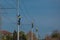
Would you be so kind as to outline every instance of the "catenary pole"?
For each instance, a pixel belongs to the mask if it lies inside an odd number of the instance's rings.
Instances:
[[[39,37],[38,28],[37,26],[36,28],[36,32],[37,40],[39,40],[38,37]]]
[[[33,29],[34,25],[32,20],[32,28],[31,32],[32,30],[31,40],[33,40]]]
[[[2,21],[1,23],[2,20],[1,15],[0,13],[0,40],[2,39],[1,35],[2,37],[1,32],[1,27]]]
[[[21,17],[19,11],[19,0],[17,0],[17,8],[18,20],[18,29],[17,36],[17,40],[19,40],[19,31],[20,23]]]
[[[17,40],[19,40],[19,31],[20,23],[21,17],[22,16],[18,15],[18,31],[17,36]]]

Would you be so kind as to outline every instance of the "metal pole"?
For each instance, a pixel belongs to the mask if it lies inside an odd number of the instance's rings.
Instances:
[[[32,31],[31,40],[33,40],[33,28],[34,26],[32,21]]]
[[[18,31],[17,36],[17,40],[19,40],[19,31],[20,23],[21,17],[22,16],[18,15]]]
[[[17,6],[18,18],[18,29],[17,36],[17,40],[19,40],[19,32],[20,20],[19,8],[19,0],[17,0]]]
[[[39,40],[38,37],[39,38],[38,27],[36,27],[36,34],[38,40]]]
[[[17,40],[19,40],[19,26],[18,24],[18,29]]]
[[[32,30],[32,35],[31,40],[33,40],[33,27]]]
[[[18,18],[18,31],[17,36],[17,40],[19,40],[19,31],[20,23],[21,17],[19,13]]]
[[[2,40],[2,33],[1,33],[2,21],[1,12],[0,15],[0,40]]]

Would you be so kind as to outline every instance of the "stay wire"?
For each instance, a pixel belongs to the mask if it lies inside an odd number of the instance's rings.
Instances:
[[[35,21],[35,20],[30,14],[29,16],[29,11],[27,9],[25,4],[24,4],[24,0],[22,3],[23,7],[24,5],[24,10],[25,10],[27,16],[31,19],[33,20],[31,21]]]
[[[27,14],[26,15],[30,17],[28,18],[31,18],[35,23],[35,19],[31,16],[30,16],[28,11],[27,10],[26,6],[23,1],[22,3]],[[36,27],[40,27],[38,26],[35,24]]]

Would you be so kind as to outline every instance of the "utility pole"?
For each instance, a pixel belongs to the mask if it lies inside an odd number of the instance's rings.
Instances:
[[[19,31],[20,23],[21,17],[19,11],[19,0],[17,0],[17,7],[18,19],[18,29],[17,36],[17,40],[19,40]]]
[[[33,40],[33,30],[34,24],[32,20],[32,28],[31,32],[32,30],[31,40]]]
[[[0,17],[0,40],[1,40],[1,15]]]
[[[19,40],[19,31],[20,23],[21,17],[22,16],[18,15],[18,31],[17,36],[17,40]]]
[[[2,40],[2,36],[1,33],[2,35],[1,31],[2,23],[2,19],[1,15],[2,13],[0,9],[0,40]]]
[[[0,15],[0,31],[1,29],[1,13]]]
[[[38,40],[39,40],[39,36],[38,27],[36,27],[36,35]]]

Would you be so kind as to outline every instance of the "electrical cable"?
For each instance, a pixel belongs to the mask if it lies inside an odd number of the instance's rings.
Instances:
[[[27,16],[29,16],[29,19],[30,18],[35,22],[36,22],[35,18],[34,18],[30,15],[29,15],[29,11],[27,9],[25,3],[24,5],[24,0],[23,2],[21,1],[23,6],[24,6],[25,11]],[[35,23],[35,25],[36,25],[36,24]]]
[[[27,16],[29,16],[29,18],[30,18],[34,21],[35,20],[31,15],[30,16],[28,11],[25,4],[24,3],[23,1],[22,4],[23,5]]]
[[[13,7],[11,8],[7,8],[1,7],[0,9],[17,9]],[[7,1],[7,0],[6,1],[7,3],[8,4],[12,6],[14,6],[8,2]],[[0,6],[3,6],[1,3]]]
[[[34,19],[30,17],[32,16],[28,15],[28,16],[24,13],[24,9],[21,9],[20,7],[21,12],[22,10],[27,20],[30,19],[28,18]],[[4,16],[6,19],[11,21],[12,23],[13,21],[11,19],[5,16]],[[8,9],[16,9],[14,8],[7,8]],[[28,14],[27,9],[25,9],[25,10]],[[2,9],[6,9],[6,8],[2,8]],[[26,17],[30,16],[29,17],[29,18]],[[26,25],[25,23],[24,25]],[[30,23],[29,25],[31,25]],[[15,23],[14,22],[14,24],[15,24]],[[28,25],[28,24],[27,23],[27,25]],[[13,25],[12,24],[12,26],[13,26]]]

